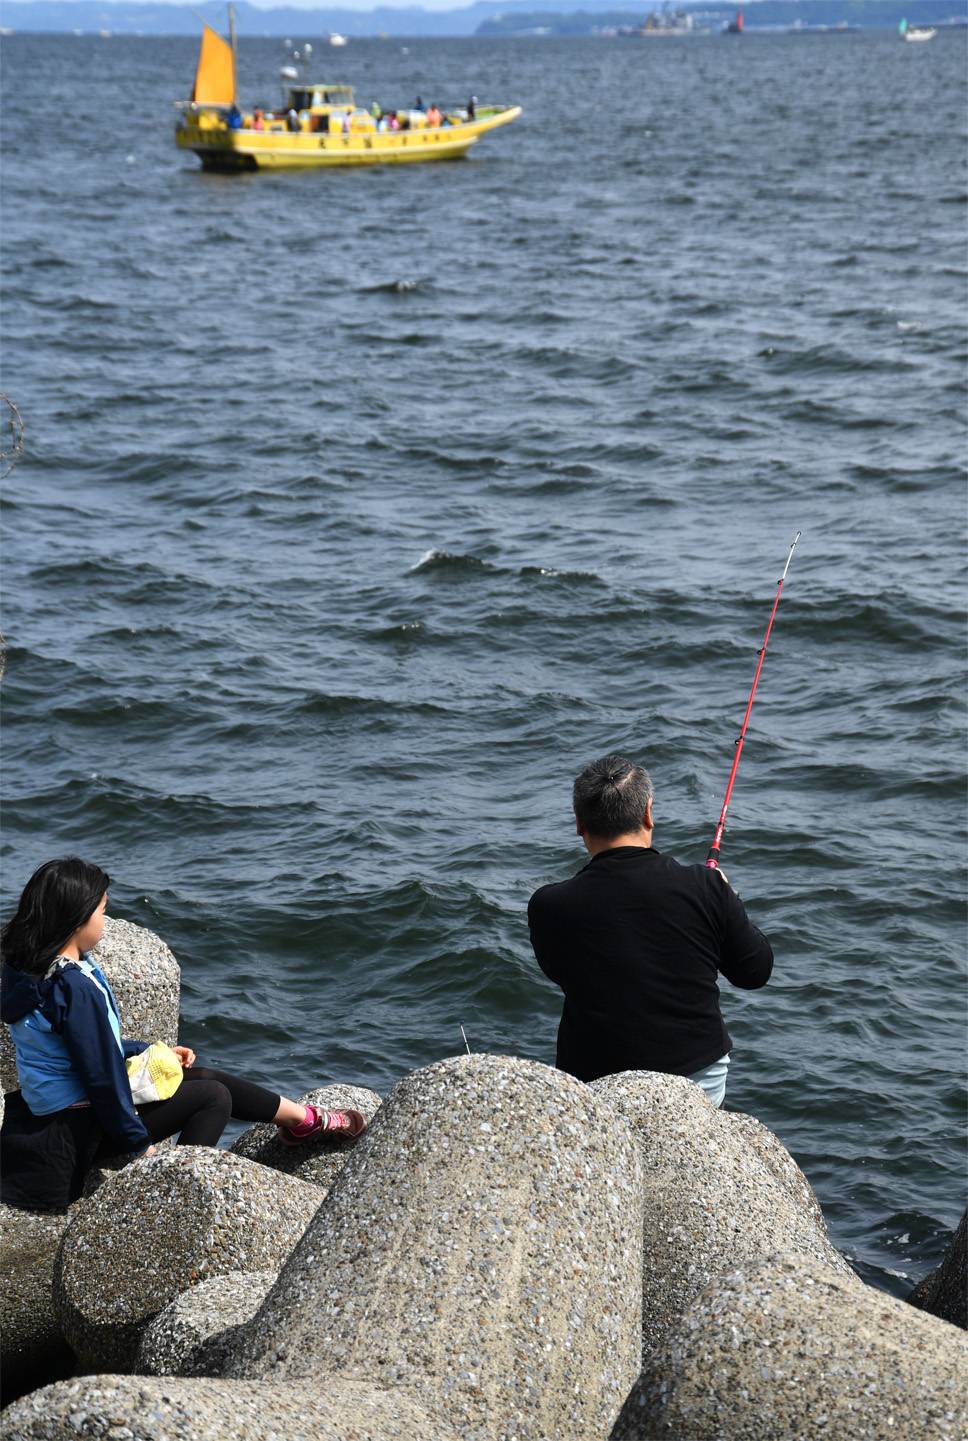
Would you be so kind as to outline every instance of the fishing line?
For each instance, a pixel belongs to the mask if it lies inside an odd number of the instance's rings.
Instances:
[[[758,652],[758,661],[744,716],[740,734],[735,743],[735,752],[722,807],[712,844],[709,850],[705,864],[708,868],[718,869],[721,844],[728,809],[743,747],[747,729],[771,631],[778,607],[785,579],[797,544],[802,534],[798,531],[790,548],[785,567],[777,585],[777,590],[761,647]]]

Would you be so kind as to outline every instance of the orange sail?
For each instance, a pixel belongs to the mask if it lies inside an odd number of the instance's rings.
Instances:
[[[235,100],[235,68],[232,48],[210,26],[204,25],[196,75],[191,100],[196,103],[222,105],[231,105]]]

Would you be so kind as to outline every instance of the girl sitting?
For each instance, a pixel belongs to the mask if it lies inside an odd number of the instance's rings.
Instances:
[[[183,1081],[170,1098],[134,1106],[124,1060],[145,1050],[149,1041],[122,1039],[117,1003],[105,976],[89,954],[102,938],[109,878],[101,869],[74,856],[42,864],[26,885],[15,914],[0,933],[0,1014],[13,1033],[20,1090],[8,1096],[0,1142],[0,1200],[25,1209],[62,1211],[81,1194],[84,1177],[98,1153],[151,1153],[154,1143],[180,1132],[179,1145],[216,1145],[230,1119],[277,1124],[282,1142],[295,1146],[325,1134],[356,1138],[366,1127],[359,1111],[325,1111],[296,1103],[244,1079],[195,1065],[195,1053],[185,1045],[173,1048],[183,1069]]]

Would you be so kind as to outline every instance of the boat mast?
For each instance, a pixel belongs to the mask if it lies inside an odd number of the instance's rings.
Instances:
[[[233,60],[233,105],[237,100],[237,47],[236,24],[235,8],[233,4],[228,4],[228,19],[230,38]]]

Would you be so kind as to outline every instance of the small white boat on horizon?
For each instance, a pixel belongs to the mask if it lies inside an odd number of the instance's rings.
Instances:
[[[339,47],[347,46],[347,38],[338,33],[334,32],[328,36],[328,42],[330,46]]]
[[[929,41],[935,37],[937,32],[936,27],[924,26],[910,26],[905,18],[899,23],[899,33],[905,42],[913,43]]]

